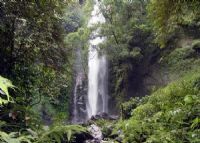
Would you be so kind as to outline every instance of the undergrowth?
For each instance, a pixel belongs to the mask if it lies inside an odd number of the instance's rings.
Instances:
[[[126,120],[122,120],[118,122],[117,126],[113,132],[113,134],[120,131],[122,132],[119,136],[122,138],[124,143],[142,143],[140,142],[149,143],[199,143],[200,141],[200,73],[197,71],[191,73],[177,81],[170,84],[166,87],[158,90],[148,97],[144,100],[135,108],[131,112],[131,117]]]

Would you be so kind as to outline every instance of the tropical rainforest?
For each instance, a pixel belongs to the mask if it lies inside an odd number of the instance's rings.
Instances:
[[[0,0],[0,143],[7,143],[200,143],[200,0],[194,0]],[[93,116],[89,119],[81,123],[74,123],[72,118],[75,107],[73,106],[76,82],[75,66],[78,57],[77,50],[81,56],[81,63],[84,68],[84,85],[90,82],[87,76],[88,70],[88,59],[89,43],[92,33],[96,29],[101,37],[106,37],[104,41],[100,44],[98,49],[99,55],[106,53],[108,64],[108,82],[107,86],[108,92],[108,112],[101,115]],[[104,22],[100,22],[92,26],[88,26],[92,12],[98,2],[100,11],[104,18]],[[91,124],[95,126],[103,136],[99,141],[90,132]]]

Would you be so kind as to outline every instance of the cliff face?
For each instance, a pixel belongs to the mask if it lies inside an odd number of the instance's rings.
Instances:
[[[174,37],[170,39],[165,48],[161,49],[157,45],[153,43],[153,37],[151,33],[147,33],[142,31],[137,31],[137,34],[133,36],[133,37],[129,44],[130,52],[138,50],[140,52],[136,55],[131,57],[127,57],[119,60],[111,64],[110,75],[110,92],[112,96],[110,101],[116,100],[119,108],[121,102],[129,100],[130,97],[142,96],[149,95],[153,91],[168,84],[169,83],[182,77],[187,73],[200,67],[200,53],[199,51],[200,47],[199,36],[194,33],[193,37],[190,30],[184,28],[176,33]]]

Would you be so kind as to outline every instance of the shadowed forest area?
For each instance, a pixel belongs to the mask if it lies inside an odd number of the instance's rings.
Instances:
[[[200,143],[200,0],[195,0],[0,0],[0,143]]]

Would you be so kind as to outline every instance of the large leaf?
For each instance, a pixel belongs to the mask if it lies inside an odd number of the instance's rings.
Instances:
[[[18,137],[18,133],[16,132],[12,132],[8,134],[5,132],[0,131],[0,142],[3,143],[31,143],[31,141],[33,138],[33,137],[29,135],[27,136],[23,136],[23,135]]]
[[[0,105],[7,103],[12,101],[12,99],[8,91],[9,88],[14,88],[15,87],[10,80],[7,79],[1,76],[0,77],[0,93],[6,95],[7,97],[7,99],[4,99],[0,97]]]
[[[87,129],[81,126],[77,125],[56,125],[58,126],[54,126],[47,131],[43,132],[42,132],[40,136],[36,142],[37,143],[52,143],[52,140],[54,140],[58,143],[61,143],[64,138],[67,137],[67,141],[70,142],[73,138],[74,136],[73,135],[77,133],[86,133],[87,131]]]

